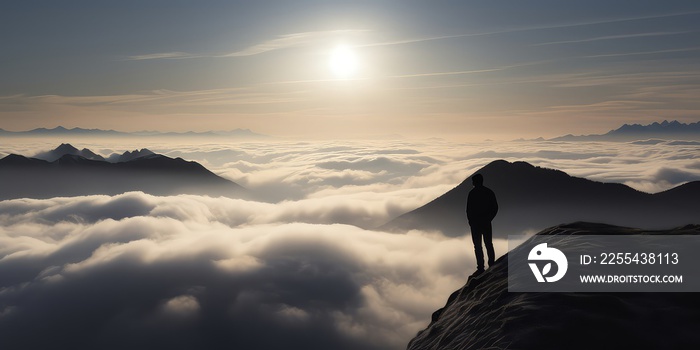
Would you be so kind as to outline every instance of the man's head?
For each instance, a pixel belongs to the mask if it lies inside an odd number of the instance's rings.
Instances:
[[[483,176],[480,174],[475,174],[472,178],[472,182],[475,187],[482,186],[483,186]]]

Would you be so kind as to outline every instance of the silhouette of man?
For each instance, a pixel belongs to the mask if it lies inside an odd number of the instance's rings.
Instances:
[[[495,258],[495,254],[492,241],[492,227],[491,222],[495,217],[498,211],[498,206],[495,194],[492,190],[483,185],[483,176],[480,174],[476,174],[472,177],[472,181],[474,188],[468,193],[466,212],[471,231],[477,263],[477,273],[484,272],[484,254],[482,248],[482,237],[487,251],[489,267],[493,265]]]

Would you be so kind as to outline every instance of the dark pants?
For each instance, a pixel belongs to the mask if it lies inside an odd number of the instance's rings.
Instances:
[[[495,258],[495,254],[492,241],[492,226],[490,222],[487,223],[471,224],[472,241],[473,241],[477,264],[477,269],[484,269],[484,255],[482,247],[482,236],[488,257],[488,262],[489,266],[493,265]]]

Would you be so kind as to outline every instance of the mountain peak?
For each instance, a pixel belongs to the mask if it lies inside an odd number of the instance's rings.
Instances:
[[[14,185],[4,187],[0,194],[0,200],[18,198],[49,198],[59,196],[73,196],[97,194],[115,195],[129,191],[140,191],[156,195],[195,194],[214,196],[227,196],[236,197],[247,196],[248,192],[236,183],[216,175],[198,163],[156,154],[146,149],[136,150],[127,154],[141,156],[124,162],[107,162],[100,155],[98,159],[90,159],[85,155],[95,154],[87,148],[80,151],[68,144],[63,144],[56,149],[40,155],[55,159],[49,161],[16,155],[8,155],[0,160],[0,183],[9,183]],[[76,152],[56,152],[76,150]]]
[[[45,161],[26,157],[21,155],[15,154],[9,154],[0,160],[0,165],[13,167],[20,166],[30,166],[38,164],[45,164]]]
[[[687,133],[700,131],[700,122],[687,124],[686,123],[682,123],[677,120],[667,121],[669,120],[664,120],[660,123],[656,122],[647,125],[637,124],[625,124],[619,128],[609,132],[605,135],[615,135],[635,133],[662,133],[666,132],[683,133]]]
[[[660,228],[684,224],[696,218],[700,205],[696,198],[700,195],[699,189],[689,187],[681,193],[672,192],[673,196],[643,193],[620,183],[604,183],[572,176],[560,170],[539,167],[522,161],[510,162],[503,160],[495,160],[475,172],[484,175],[484,185],[494,191],[499,204],[499,212],[494,222],[494,237],[520,232],[534,228],[551,226],[562,222],[583,221],[607,222],[611,224]],[[437,230],[448,236],[461,236],[468,232],[469,227],[465,217],[465,205],[468,194],[472,187],[471,174],[457,186],[421,207],[397,217],[380,228],[391,231],[405,231],[416,229],[433,231]]]
[[[79,150],[75,147],[68,143],[63,143],[57,147],[54,151],[54,152],[58,152],[66,154],[73,154],[79,152]]]
[[[66,155],[79,156],[89,160],[95,160],[113,162],[111,163],[120,162],[126,162],[141,157],[153,155],[156,154],[146,148],[138,149],[131,151],[127,151],[120,155],[120,154],[115,153],[111,155],[106,159],[87,148],[79,149],[68,143],[62,143],[52,151],[42,152],[33,157],[51,162],[58,160]]]
[[[676,120],[664,120],[661,122],[655,122],[645,125],[635,123],[633,124],[624,124],[620,127],[603,134],[583,135],[575,136],[571,134],[551,139],[553,141],[622,141],[645,140],[652,138],[674,140],[695,140],[700,139],[700,122],[690,123],[683,123]]]
[[[79,156],[91,160],[97,160],[104,161],[105,159],[101,156],[97,154],[86,148],[84,148],[81,150],[68,143],[62,143],[57,147],[53,150],[39,153],[33,157],[51,162],[55,161],[61,158],[66,155]]]
[[[531,169],[536,168],[535,166],[527,162],[523,161],[518,161],[510,162],[506,160],[501,159],[495,160],[489,163],[479,171],[490,171],[493,169],[505,169],[510,168]]]
[[[127,151],[120,155],[121,154],[113,153],[106,159],[111,162],[125,162],[133,160],[142,157],[156,155],[156,153],[146,148],[139,149],[141,150],[136,149],[132,151]]]

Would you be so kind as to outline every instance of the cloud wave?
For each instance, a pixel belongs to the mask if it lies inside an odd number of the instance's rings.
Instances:
[[[444,297],[461,284],[471,269],[467,241],[421,232],[399,235],[336,224],[282,223],[240,224],[236,211],[256,203],[244,203],[232,211],[232,200],[193,196],[155,197],[138,192],[117,196],[91,196],[69,199],[3,201],[0,222],[0,329],[4,330],[3,343],[8,348],[31,348],[69,345],[79,349],[101,344],[106,348],[145,347],[196,348],[241,348],[370,349],[399,349],[428,321],[430,313],[443,302]]]
[[[525,141],[498,143],[455,144],[437,140],[413,141],[360,141],[296,142],[284,140],[225,144],[178,144],[177,149],[161,141],[138,146],[200,162],[216,172],[270,197],[271,203],[186,195],[161,197],[132,192],[120,195],[0,201],[0,330],[3,348],[38,348],[70,344],[74,348],[156,348],[210,348],[401,349],[452,291],[461,285],[474,267],[469,238],[446,238],[436,233],[414,231],[403,236],[372,230],[397,215],[413,209],[449,190],[472,172],[496,158],[520,160],[600,181],[622,182],[653,193],[700,177],[697,145],[691,142],[664,141],[619,143]],[[56,145],[18,144],[0,146],[0,152],[32,154]],[[100,143],[78,145],[106,154],[121,151],[120,146]],[[499,256],[507,250],[503,241],[496,244]]]

